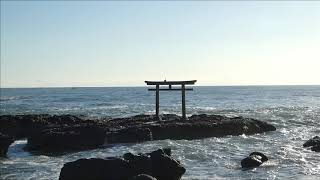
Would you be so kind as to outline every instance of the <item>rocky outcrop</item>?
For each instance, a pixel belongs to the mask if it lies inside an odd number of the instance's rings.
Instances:
[[[56,128],[43,130],[36,133],[32,135],[28,138],[28,143],[26,147],[27,150],[36,151],[49,152],[47,153],[54,152],[76,151],[89,149],[96,148],[104,144],[105,140],[106,130],[102,128],[93,126],[76,126],[74,127]]]
[[[229,135],[256,134],[276,130],[275,127],[265,122],[250,118],[238,117],[231,118],[219,115],[210,115],[204,114],[191,116],[188,120],[184,120],[179,116],[172,114],[161,115],[162,122],[153,115],[139,115],[127,118],[107,119],[97,120],[81,118],[70,115],[53,115],[42,114],[38,115],[8,115],[0,116],[0,132],[4,132],[17,138],[28,137],[28,142],[27,149],[48,152],[76,150],[83,150],[98,147],[104,143],[114,144],[115,143],[135,143],[144,141],[170,139],[197,139],[211,137],[220,137]]]
[[[57,115],[40,114],[36,115],[4,115],[0,116],[0,132],[13,136],[17,139],[22,138],[28,138],[28,143],[25,150],[36,151],[48,153],[55,152],[75,151],[96,148],[104,144],[107,129],[103,124],[104,121],[85,119],[71,115]]]
[[[249,156],[242,160],[241,163],[242,168],[252,168],[260,166],[261,164],[267,161],[268,161],[268,160],[267,156],[260,152],[252,152]]]
[[[253,119],[240,117],[233,118],[229,118],[224,116],[212,115],[193,115],[187,121],[179,120],[165,121],[155,122],[149,125],[144,125],[151,130],[153,139],[155,140],[170,139],[197,139],[211,137],[220,137],[230,135],[236,135],[247,134],[247,135],[266,132],[275,130],[277,129],[273,126],[264,122]]]
[[[320,152],[320,137],[318,136],[313,137],[312,139],[310,139],[303,144],[303,147],[311,147],[311,150],[316,152]]]
[[[13,144],[14,139],[8,135],[7,135],[0,133],[0,157],[5,157],[8,150],[8,148],[11,144],[12,142]]]
[[[44,129],[59,127],[72,126],[82,124],[96,124],[96,123],[89,120],[84,120],[76,116],[68,115],[57,115],[39,114],[36,114],[32,115],[1,115],[0,118],[0,132],[15,137],[15,139],[25,138],[35,133]]]
[[[92,179],[99,180],[105,179],[112,180],[123,180],[132,179],[141,180],[145,179],[170,180],[179,180],[186,170],[181,165],[178,161],[169,156],[161,149],[157,150],[148,154],[135,155],[130,153],[125,154],[123,157],[115,157],[103,159],[91,158],[93,159],[80,159],[73,162],[66,163],[61,170],[59,180],[71,180],[75,179],[80,180],[88,180]]]

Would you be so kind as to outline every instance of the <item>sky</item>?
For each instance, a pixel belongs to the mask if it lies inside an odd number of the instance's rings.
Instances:
[[[1,1],[1,87],[49,87],[102,86],[144,86],[144,80],[186,80],[197,79],[197,85],[320,85],[320,2],[312,1],[305,2],[295,1],[199,1],[123,1],[119,2],[111,1]]]

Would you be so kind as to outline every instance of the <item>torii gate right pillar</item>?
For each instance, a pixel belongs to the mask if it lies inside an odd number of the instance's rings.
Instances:
[[[181,86],[182,100],[182,117],[183,119],[187,119],[186,113],[185,98],[185,84],[182,84]]]

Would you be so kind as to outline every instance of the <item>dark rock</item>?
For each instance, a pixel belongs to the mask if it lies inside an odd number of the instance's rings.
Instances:
[[[129,163],[127,161],[120,158],[116,158],[100,159],[93,158],[91,159],[80,159],[73,162],[66,163],[61,170],[59,180],[115,180],[124,180],[128,179],[133,176]]]
[[[61,170],[59,180],[69,180],[73,179],[82,180],[92,179],[96,180],[100,180],[104,179],[113,180],[142,179],[151,180],[179,180],[186,170],[182,167],[180,163],[171,157],[164,153],[165,152],[161,149],[150,153],[137,155],[130,153],[123,154],[123,158],[92,159],[80,159],[76,161],[72,162],[66,163]]]
[[[35,114],[33,115],[1,115],[0,118],[0,132],[7,134],[14,137],[17,139],[24,138],[36,133],[39,131],[50,128],[60,127],[67,126],[72,126],[78,124],[78,125],[82,123],[93,123],[89,121],[86,121],[78,117],[70,115],[57,115],[39,114]]]
[[[2,157],[6,156],[6,154],[8,150],[8,148],[11,144],[12,143],[14,142],[14,139],[8,135],[7,135],[0,133],[0,157]]]
[[[260,166],[262,163],[261,156],[256,155],[252,155],[248,157],[247,157],[241,161],[241,164],[242,168],[252,168]]]
[[[149,175],[145,174],[141,174],[137,175],[129,179],[130,180],[157,180],[157,179]]]
[[[314,146],[311,148],[311,150],[316,152],[320,152],[320,145],[319,144]]]
[[[184,120],[179,116],[172,114],[161,115],[162,121],[156,120],[154,115],[141,115],[125,118],[93,120],[88,120],[70,115],[55,115],[41,114],[39,115],[4,115],[0,116],[0,132],[19,138],[26,137],[30,137],[29,147],[33,146],[42,148],[48,146],[53,149],[51,145],[59,144],[60,141],[64,144],[63,136],[66,136],[66,142],[71,139],[80,144],[81,139],[75,140],[78,138],[86,138],[78,134],[83,134],[76,130],[79,127],[92,127],[105,129],[107,131],[106,140],[107,143],[135,143],[144,141],[170,139],[197,139],[211,137],[220,137],[230,135],[236,135],[261,133],[276,130],[276,128],[268,123],[249,118],[239,117],[231,118],[219,115],[210,115],[204,114],[191,116],[188,120]],[[59,142],[52,142],[47,143],[46,140],[54,140]],[[88,143],[84,139],[85,144]],[[72,130],[67,130],[69,128]]]
[[[129,161],[134,159],[135,157],[136,159],[136,155],[135,155],[130,152],[128,153],[126,153],[122,156],[125,160]]]
[[[50,153],[53,152],[76,151],[89,149],[96,148],[104,144],[106,131],[102,128],[89,126],[80,126],[78,127],[70,127],[50,129],[44,130],[39,132],[32,135],[28,138],[28,143],[26,147],[27,150],[36,151],[46,152]]]
[[[161,149],[150,153],[151,158],[152,162],[152,175],[158,179],[159,180],[176,180],[180,179],[183,174],[185,173],[186,169],[176,160],[164,153],[165,152]]]
[[[171,154],[169,155],[165,153],[167,152],[164,151],[164,149],[159,149],[155,151],[154,151],[148,154],[152,157],[158,157],[162,155],[166,155],[170,156]],[[168,147],[167,149],[169,149]],[[170,152],[171,153],[171,149]]]
[[[238,117],[236,118],[229,118],[224,116],[212,115],[192,115],[188,121],[163,121],[146,126],[151,129],[152,135],[154,140],[171,139],[195,139],[211,137],[220,137],[230,135],[239,135],[246,134],[248,135],[257,133],[261,133],[269,131],[273,131],[277,129],[273,126],[264,122],[249,118]]]
[[[152,134],[149,128],[131,127],[133,128],[128,128],[115,131],[116,132],[111,132],[107,134],[107,142],[110,143],[134,143],[138,142],[149,141],[153,140],[152,135]]]
[[[261,161],[264,162],[268,161],[268,157],[262,153],[260,152],[252,152],[252,154],[251,152],[249,156],[256,155],[261,156]]]
[[[165,154],[169,156],[171,156],[171,148],[164,148],[162,149]]]
[[[16,138],[17,139],[26,137],[28,133],[34,130],[34,129],[38,129],[41,126],[43,126],[44,121],[40,121],[40,119],[46,118],[50,115],[4,115],[0,116],[0,132],[7,134]],[[33,123],[36,122],[38,123]]]
[[[310,147],[311,146],[320,145],[320,137],[318,136],[313,137],[312,139],[310,139],[303,144],[303,147]]]
[[[316,152],[320,152],[320,137],[318,136],[313,137],[312,139],[310,139],[303,144],[303,147],[311,147],[311,150]]]
[[[262,153],[260,152],[251,152],[249,156],[242,160],[241,163],[242,168],[252,168],[260,166],[262,163],[268,161],[268,157]]]
[[[123,158],[128,161],[131,167],[134,174],[147,174],[151,175],[152,173],[152,162],[150,156],[146,155],[147,154],[135,155],[131,153],[127,153],[123,155]]]

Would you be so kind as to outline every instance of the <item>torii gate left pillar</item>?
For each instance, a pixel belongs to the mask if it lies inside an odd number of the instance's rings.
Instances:
[[[195,84],[196,80],[191,80],[189,81],[146,81],[144,82],[148,85],[154,85],[157,87],[154,89],[147,89],[150,91],[156,91],[156,115],[158,119],[161,119],[159,115],[159,92],[162,91],[181,91],[182,99],[181,97],[182,103],[182,117],[183,119],[187,119],[186,113],[185,98],[185,91],[191,91],[194,89],[190,88],[186,88],[185,84],[186,85],[191,85]],[[181,85],[181,88],[172,88],[172,85]],[[160,84],[161,86],[168,85],[168,88],[160,88]]]

